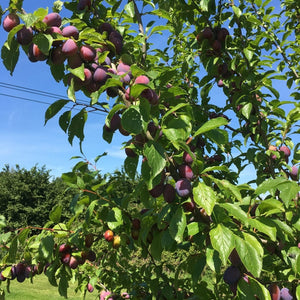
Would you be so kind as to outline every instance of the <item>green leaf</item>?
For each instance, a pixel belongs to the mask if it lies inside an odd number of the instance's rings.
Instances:
[[[213,272],[220,273],[221,269],[222,262],[221,261],[218,253],[216,250],[209,247],[207,247],[206,250],[206,260],[207,264]]]
[[[127,156],[124,162],[124,167],[125,171],[131,179],[133,179],[135,178],[138,164],[138,156],[134,157],[131,157]]]
[[[185,116],[180,116],[177,118],[173,118],[164,125],[162,129],[163,133],[167,138],[167,139],[173,143],[177,140],[186,140],[190,135],[192,127],[191,126],[191,121],[189,117]]]
[[[60,116],[59,120],[59,124],[61,128],[64,132],[67,132],[67,130],[69,126],[71,119],[71,111],[67,111],[65,112]]]
[[[242,109],[242,114],[246,117],[244,118],[249,119],[252,111],[253,106],[252,103],[248,103],[244,105]]]
[[[206,212],[209,216],[211,215],[214,207],[217,200],[216,195],[213,189],[202,182],[198,182],[198,184],[193,188],[193,192],[194,200],[199,206],[204,208]]]
[[[103,126],[102,137],[107,143],[111,143],[113,137],[113,133],[115,132],[108,130],[107,129],[105,126]]]
[[[145,144],[144,149],[144,154],[147,159],[148,164],[150,168],[150,180],[154,179],[155,177],[161,173],[164,168],[166,164],[166,162],[164,152],[164,148],[157,142],[153,141],[149,141]]]
[[[153,258],[159,260],[161,259],[161,255],[163,250],[162,243],[161,243],[163,232],[160,232],[155,234],[151,243],[150,251]]]
[[[194,137],[198,136],[199,135],[209,131],[220,127],[221,126],[226,125],[228,124],[228,120],[222,117],[217,117],[219,118],[216,118],[209,120],[205,123],[195,132]]]
[[[113,230],[122,225],[123,223],[122,211],[119,208],[115,207],[109,211],[106,221],[107,220],[108,227],[112,230]]]
[[[113,107],[108,114],[106,118],[105,123],[109,128],[110,126],[110,122],[112,118],[115,114],[116,113],[122,109],[124,109],[127,107],[123,104],[118,104],[114,106]]]
[[[53,39],[51,35],[47,34],[44,34],[40,33],[36,35],[35,35],[33,39],[33,41],[44,54],[47,55],[49,54],[49,50],[50,50],[53,43]]]
[[[218,129],[213,129],[205,134],[209,139],[215,143],[222,149],[224,148],[223,146],[228,143],[228,133],[226,130]]]
[[[40,256],[44,258],[45,260],[50,261],[53,255],[53,251],[55,242],[54,241],[53,236],[48,235],[48,236],[42,238],[40,242],[39,248],[39,252]]]
[[[258,250],[248,241],[241,238],[237,236],[235,236],[235,247],[242,262],[247,270],[252,273],[255,277],[260,277],[260,275],[262,268],[262,258],[260,255],[260,250]]]
[[[240,18],[240,17],[242,13],[240,9],[238,9],[240,8],[236,6],[234,5],[233,4],[232,8],[234,12],[234,14],[238,17],[236,18]]]
[[[68,297],[67,292],[69,286],[68,279],[65,273],[66,272],[60,272],[60,277],[61,275],[59,282],[58,289],[59,293],[62,297],[66,298]]]
[[[127,3],[124,8],[128,15],[132,18],[136,15],[135,14],[134,1],[131,1]]]
[[[247,275],[249,282],[248,284],[245,280],[239,280],[238,283],[237,291],[238,299],[245,300],[253,300],[258,299],[271,300],[271,296],[269,291],[267,288],[254,278],[248,275]]]
[[[1,57],[3,61],[3,63],[6,68],[6,69],[10,71],[10,75],[12,75],[19,58],[19,44],[16,40],[15,38],[14,38],[11,43],[10,47],[9,49],[7,43],[4,44],[1,50]]]
[[[26,240],[27,239],[30,232],[31,231],[30,228],[26,228],[22,230],[21,230],[18,236],[18,239],[21,244],[24,244]]]
[[[69,101],[70,100],[66,100],[62,99],[60,100],[58,100],[51,104],[46,111],[45,116],[45,122],[44,124],[45,126],[48,121],[48,120],[55,116]],[[66,131],[65,129],[64,131]]]
[[[259,218],[251,219],[247,219],[250,221],[248,221],[251,227],[255,228],[259,231],[269,236],[272,241],[276,241],[276,236],[277,230],[275,224],[270,219],[262,217],[257,217]]]
[[[164,121],[164,119],[165,121],[167,117],[176,111],[177,111],[183,107],[187,106],[188,105],[190,104],[188,103],[180,103],[178,104],[174,107],[169,110],[163,115],[162,120],[162,125]]]
[[[55,205],[52,209],[49,215],[50,220],[54,223],[56,224],[60,222],[62,211],[62,206],[58,204],[59,205]]]
[[[226,196],[232,196],[241,202],[242,201],[242,197],[240,191],[238,187],[232,184],[228,181],[224,179],[220,180],[212,176],[209,176],[209,178],[217,184],[218,188],[226,193]],[[203,171],[202,173],[204,173]]]
[[[82,142],[84,138],[84,126],[87,119],[87,113],[85,109],[82,109],[81,111],[72,118],[70,125],[68,129],[68,139],[71,145],[75,136]]]
[[[137,134],[141,133],[143,130],[142,121],[142,117],[137,107],[131,106],[126,110],[124,111],[122,115],[121,122],[122,126],[127,132]]]
[[[220,203],[219,206],[220,206],[227,210],[229,213],[231,215],[238,220],[242,222],[244,223],[242,224],[248,225],[248,223],[250,219],[247,215],[240,207],[238,203]]]
[[[259,204],[257,208],[259,212],[260,215],[263,215],[268,216],[273,214],[280,213],[285,211],[283,205],[280,201],[277,200],[272,198],[273,199],[266,199]]]
[[[17,250],[18,246],[18,236],[15,236],[12,240],[10,244],[9,253],[8,252],[7,262],[11,262],[14,263],[16,259]]]
[[[181,243],[183,240],[183,236],[186,226],[186,217],[182,207],[178,207],[178,208],[175,213],[172,217],[171,219],[169,229],[168,227],[171,236],[177,243]]]
[[[230,254],[234,248],[235,246],[235,241],[233,232],[222,224],[218,224],[217,227],[212,229],[209,234],[212,246],[219,254],[223,264],[225,265],[227,264],[227,260]]]
[[[81,66],[73,69],[72,68],[68,68],[68,71],[72,74],[79,78],[80,80],[84,81],[85,79],[84,69],[84,65],[82,62]]]

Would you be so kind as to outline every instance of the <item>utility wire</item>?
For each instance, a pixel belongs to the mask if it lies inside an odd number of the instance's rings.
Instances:
[[[51,105],[52,103],[47,102],[33,99],[28,98],[19,96],[12,95],[8,94],[0,93],[0,96],[4,96],[16,99],[20,99],[26,101],[33,102],[41,104]],[[89,113],[92,113],[100,115],[106,116],[106,114],[95,111],[89,111]],[[65,108],[72,109],[80,111],[81,110],[77,108],[67,107]]]
[[[0,86],[4,88],[16,90],[23,91],[25,92],[39,95],[52,98],[55,97],[62,98],[60,99],[65,99],[65,96],[64,96],[57,94],[47,92],[40,90],[34,89],[16,85],[11,84],[3,82],[0,82]],[[89,103],[88,101],[80,99],[77,100],[83,103]]]

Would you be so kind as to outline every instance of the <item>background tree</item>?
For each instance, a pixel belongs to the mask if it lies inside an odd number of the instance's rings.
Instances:
[[[89,284],[96,287],[102,299],[112,293],[114,297],[130,296],[135,299],[202,299],[221,299],[233,296],[239,299],[286,299],[291,296],[300,298],[299,277],[300,271],[298,181],[299,145],[297,141],[299,114],[299,3],[292,1],[280,1],[281,9],[275,12],[269,1],[138,1],[86,1],[54,2],[53,12],[43,9],[28,14],[21,10],[22,1],[12,0],[9,7],[10,16],[2,22],[9,34],[2,51],[3,63],[11,73],[18,59],[20,44],[31,62],[47,61],[54,78],[67,86],[69,100],[58,100],[47,109],[45,116],[46,122],[59,113],[59,125],[67,133],[70,144],[77,137],[81,146],[84,139],[84,127],[90,110],[108,113],[103,129],[103,139],[110,143],[118,132],[125,136],[124,150],[128,156],[124,162],[124,169],[130,178],[134,179],[139,168],[141,176],[132,193],[121,199],[103,190],[102,184],[97,183],[98,171],[79,165],[71,172],[63,175],[64,182],[79,192],[72,202],[72,217],[68,223],[60,223],[60,208],[54,209],[50,216],[49,230],[44,230],[26,243],[32,252],[30,262],[22,261],[22,270],[29,264],[50,264],[45,271],[50,283],[57,286],[62,296],[67,296],[68,281],[75,275],[80,290],[85,294]],[[3,277],[12,278],[17,247],[25,244],[24,233],[6,243],[7,255],[3,260]],[[241,183],[241,172],[250,164],[255,170],[255,179]],[[167,42],[164,49],[151,44],[151,37],[161,33]],[[281,79],[289,91],[288,102],[284,101],[276,86]],[[79,90],[91,99],[89,105],[75,101]],[[63,5],[72,15],[64,19],[60,14]],[[178,257],[178,264],[170,263],[169,256]],[[25,280],[26,273],[19,271],[19,281]],[[71,110],[65,108],[68,103],[73,105]],[[135,202],[139,200],[143,210]]]
[[[28,170],[17,165],[13,169],[7,164],[0,173],[0,208],[7,221],[7,229],[15,230],[24,227],[28,226],[43,227],[49,220],[49,213],[55,205],[59,204],[68,209],[73,195],[66,192],[67,187],[60,178],[51,178],[50,170],[47,170],[45,166],[41,167],[35,166]],[[62,212],[62,220],[67,220],[67,217],[70,217],[70,211],[67,209]]]

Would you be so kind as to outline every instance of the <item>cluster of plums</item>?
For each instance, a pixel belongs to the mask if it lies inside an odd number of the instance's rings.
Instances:
[[[196,38],[199,43],[203,43],[204,40],[208,41],[211,47],[216,54],[219,54],[225,42],[226,38],[229,34],[229,31],[225,28],[218,28],[206,27],[198,34]]]
[[[268,149],[270,153],[270,156],[272,160],[276,160],[278,157],[275,153],[279,153],[279,157],[284,156],[283,157],[287,164],[288,163],[290,155],[291,155],[291,150],[285,145],[278,147],[274,145],[270,145]],[[291,179],[296,181],[299,179],[299,175],[298,173],[299,171],[298,166],[294,165],[291,168],[291,170],[287,172],[287,175],[289,175]]]
[[[70,73],[65,76],[65,84],[70,85],[73,81],[75,90],[83,90],[89,93],[99,90],[113,74],[118,76],[119,79],[126,87],[133,79],[128,62],[131,58],[123,59],[118,59],[116,63],[112,64],[111,59],[116,55],[120,55],[123,48],[123,36],[108,23],[102,23],[97,30],[106,40],[106,42],[90,45],[79,39],[80,31],[73,25],[67,25],[62,27],[62,18],[57,12],[51,12],[43,19],[44,27],[43,33],[52,35],[53,39],[52,47],[48,53],[43,53],[33,41],[34,35],[39,32],[34,28],[23,26],[16,34],[17,41],[20,45],[28,47],[28,58],[33,62],[46,60],[53,65],[64,65],[67,61],[67,66],[72,69],[78,68],[84,65],[84,79],[82,80]],[[15,27],[20,24],[20,17],[15,13],[11,13],[4,18],[3,27],[8,33]],[[154,90],[149,88],[143,91],[141,96],[149,100],[150,104],[158,104],[158,97]],[[108,96],[115,97],[119,95],[118,90],[119,87],[110,87],[106,89]],[[149,80],[145,75],[134,79],[135,84],[139,83],[148,84]],[[90,1],[80,1],[78,8],[86,7],[90,8]],[[127,88],[126,95],[126,99],[130,100],[129,88]],[[105,52],[105,55],[99,61],[99,56]]]
[[[121,237],[119,235],[115,235],[113,231],[109,229],[105,231],[103,235],[106,241],[107,241],[112,243],[112,247],[116,249],[120,247],[121,243]]]
[[[242,274],[244,273],[240,270],[244,267],[243,266],[239,256],[238,255],[237,251],[234,249],[230,255],[229,258],[232,264],[226,269],[223,275],[223,278],[224,282],[228,284],[230,288],[234,295],[235,295],[237,291],[237,287],[239,280],[243,280],[248,284],[250,284],[249,278],[247,274]],[[271,284],[267,287],[270,293],[271,297],[272,300],[291,300],[293,299],[288,288],[284,287],[281,290],[277,284],[273,283],[274,284]]]

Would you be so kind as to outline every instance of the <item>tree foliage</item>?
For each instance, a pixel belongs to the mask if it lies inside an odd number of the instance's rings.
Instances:
[[[42,227],[49,221],[49,213],[55,205],[61,205],[67,208],[72,198],[72,194],[66,192],[67,186],[60,178],[51,179],[50,171],[43,167],[34,166],[29,170],[22,168],[18,165],[14,168],[12,168],[7,164],[0,173],[0,209],[7,221],[7,229],[16,229],[28,226]],[[69,210],[65,210],[62,214],[62,219],[65,220],[70,216]]]
[[[6,268],[3,274],[11,279],[12,268],[10,264],[16,261],[15,249],[26,242],[31,251],[31,264],[50,264],[46,271],[50,283],[57,286],[62,296],[67,296],[68,281],[73,277],[78,281],[78,289],[85,293],[89,282],[102,294],[102,299],[111,292],[115,298],[127,292],[134,299],[221,299],[233,296],[239,299],[278,299],[287,287],[294,298],[299,296],[300,251],[299,246],[299,144],[297,140],[299,120],[299,5],[296,1],[284,0],[277,2],[267,0],[239,1],[175,1],[86,1],[54,2],[53,13],[41,8],[32,13],[24,13],[21,9],[22,1],[12,0],[9,7],[10,13],[17,13],[26,27],[34,28],[29,40],[19,36],[24,24],[16,25],[9,32],[7,41],[1,50],[4,66],[12,73],[18,60],[20,44],[32,63],[47,60],[53,77],[67,86],[69,101],[61,99],[52,104],[45,113],[45,123],[58,114],[59,126],[66,132],[71,145],[76,137],[81,145],[84,140],[84,128],[90,111],[107,112],[102,138],[110,144],[118,130],[127,139],[124,145],[127,156],[124,162],[124,169],[130,178],[134,179],[137,172],[141,175],[133,191],[123,198],[112,192],[115,186],[104,190],[101,184],[95,182],[99,172],[87,168],[83,161],[71,172],[63,175],[64,181],[71,187],[79,189],[72,202],[72,218],[66,223],[59,223],[59,212],[53,211],[48,229],[28,241],[18,234],[6,244],[7,254],[2,263]],[[78,102],[75,97],[80,91],[90,98],[90,105]],[[254,167],[254,178],[242,179],[243,172],[249,166]],[[63,6],[69,11],[71,17],[61,19],[59,14]],[[280,95],[279,83],[285,84],[288,94]],[[93,237],[93,243],[86,243],[86,236]],[[61,27],[62,31],[54,32],[51,26]],[[71,110],[64,109],[70,102],[73,106]]]

